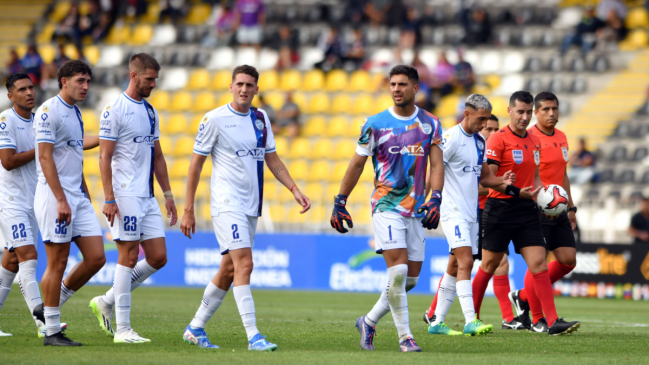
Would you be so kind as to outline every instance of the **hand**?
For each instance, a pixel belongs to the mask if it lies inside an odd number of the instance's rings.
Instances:
[[[177,222],[178,217],[176,208],[175,203],[173,199],[166,199],[165,204],[165,206],[167,210],[167,217],[171,219],[170,226],[174,226]]]
[[[310,209],[311,205],[309,198],[301,193],[297,187],[296,186],[293,190],[293,194],[296,201],[301,205],[303,209],[300,213],[300,214],[304,214],[306,212]]]
[[[542,214],[546,217],[545,218],[551,221],[555,220],[558,217],[556,216],[548,215],[546,214]]]
[[[573,211],[568,211],[568,218],[570,222],[572,230],[575,230],[577,226],[576,213]]]
[[[57,202],[57,206],[58,220],[59,223],[63,222],[67,222],[67,226],[70,226],[71,222],[71,209],[66,199]]]
[[[535,200],[542,187],[539,187],[534,190],[531,189],[534,187],[527,187],[521,189],[519,195],[520,198],[527,199]]]
[[[512,170],[505,172],[503,176],[502,175],[503,183],[506,185],[513,185],[515,182],[515,174],[510,171]]]
[[[426,215],[421,219],[422,226],[427,229],[436,229],[438,226],[440,218],[441,192],[437,190],[432,192],[430,200],[426,203],[420,206],[420,207],[417,211],[418,215],[426,211]]]
[[[109,204],[105,204],[102,210],[103,214],[105,215],[107,219],[110,224],[110,227],[113,227],[113,222],[114,224],[115,217],[117,217],[117,219],[121,219],[120,212],[119,214],[119,209],[116,203],[111,203]]]
[[[348,229],[344,228],[343,221],[347,222],[347,224],[350,229],[353,228],[353,224],[352,219],[350,215],[346,209],[347,196],[341,195],[340,194],[335,197],[334,202],[334,206],[332,214],[330,221],[331,227],[343,234],[348,232]]]
[[[649,241],[649,232],[643,231],[639,231],[637,235],[639,239],[643,240],[644,241]]]
[[[193,210],[189,210],[191,211],[185,211],[185,213],[181,221],[180,228],[183,234],[189,238],[192,239],[191,234],[195,233],[196,227],[196,223],[194,214]],[[174,212],[175,210],[175,205],[174,207]]]

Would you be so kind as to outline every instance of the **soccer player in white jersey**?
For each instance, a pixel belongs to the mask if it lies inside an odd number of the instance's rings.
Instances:
[[[342,182],[339,194],[335,197],[331,223],[332,227],[342,234],[348,231],[343,225],[343,220],[352,228],[351,217],[345,207],[349,195],[359,180],[368,157],[372,156],[375,173],[375,188],[371,200],[375,237],[376,252],[383,255],[387,266],[388,282],[378,301],[368,314],[357,319],[356,326],[361,336],[360,345],[363,350],[374,350],[373,339],[378,321],[391,311],[398,334],[400,352],[422,352],[415,342],[409,327],[408,306],[406,293],[416,285],[425,255],[425,228],[436,229],[439,222],[444,177],[441,144],[441,125],[438,118],[415,106],[415,96],[419,87],[417,70],[409,66],[398,65],[389,72],[390,89],[394,103],[393,107],[368,118],[363,126],[357,148]],[[429,201],[424,203],[430,189],[434,190]]]
[[[250,277],[253,269],[252,250],[258,217],[261,216],[263,197],[263,173],[265,161],[276,178],[293,193],[295,199],[303,208],[300,213],[305,213],[310,207],[310,201],[297,187],[277,154],[270,122],[265,111],[250,106],[258,90],[257,82],[259,75],[254,67],[243,65],[234,68],[230,90],[234,97],[232,102],[207,113],[200,124],[189,169],[187,186],[185,212],[181,222],[181,230],[189,239],[195,231],[194,200],[201,170],[208,156],[212,157],[213,170],[211,180],[211,212],[213,225],[222,256],[222,260],[218,271],[206,288],[201,305],[182,336],[185,341],[203,348],[219,348],[211,344],[204,329],[206,324],[221,304],[232,284],[234,297],[247,334],[249,351],[275,351],[278,345],[269,342],[259,332],[256,326],[255,307],[250,288]]]
[[[464,334],[469,336],[485,334],[493,331],[493,326],[482,323],[476,316],[473,301],[471,278],[474,256],[478,254],[479,216],[479,185],[503,192],[512,182],[513,176],[509,171],[502,177],[495,177],[487,167],[485,150],[486,141],[479,133],[484,127],[491,115],[492,105],[483,95],[473,94],[466,99],[464,117],[461,123],[451,128],[443,135],[442,143],[444,166],[444,190],[442,195],[441,216],[441,224],[449,245],[449,262],[438,291],[438,299],[435,314],[435,321],[431,323],[428,330],[429,334],[461,335],[462,332],[452,330],[443,322],[457,294],[465,319]]]
[[[159,118],[156,110],[146,101],[156,84],[160,68],[158,62],[149,54],[139,53],[132,56],[129,63],[130,81],[127,90],[106,106],[100,117],[100,157],[99,162],[106,201],[103,210],[110,228],[113,239],[117,244],[119,257],[115,272],[113,287],[103,296],[93,298],[90,305],[102,329],[109,335],[114,336],[114,343],[142,343],[151,341],[138,335],[130,326],[131,291],[164,266],[167,260],[163,218],[154,193],[154,175],[164,193],[167,213],[173,227],[177,219],[176,209],[170,187],[166,164],[159,140]],[[113,331],[111,324],[113,305],[116,313],[117,332]],[[144,249],[145,258],[138,262],[139,245]]]
[[[34,201],[34,210],[47,255],[47,267],[41,282],[46,330],[44,345],[63,346],[80,346],[81,344],[73,341],[62,335],[60,325],[60,306],[103,267],[105,263],[102,232],[94,211],[82,171],[84,138],[82,115],[76,103],[84,100],[88,91],[92,74],[90,67],[80,60],[67,61],[58,71],[59,86],[61,90],[58,95],[44,102],[38,109],[34,117],[36,140],[36,160],[38,179]],[[83,260],[70,270],[63,283],[62,280],[67,264],[71,241],[75,242],[81,252]]]

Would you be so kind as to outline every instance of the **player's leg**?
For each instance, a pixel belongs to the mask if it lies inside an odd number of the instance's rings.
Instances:
[[[502,318],[502,329],[523,329],[523,323],[514,317],[510,301],[508,296],[510,292],[509,269],[508,254],[506,253],[503,257],[500,264],[494,273],[493,282],[494,293],[497,298],[501,310]]]
[[[92,236],[78,237],[73,240],[81,252],[83,259],[79,262],[69,271],[64,280],[61,281],[60,288],[60,307],[66,302],[102,268],[106,262],[103,244],[103,238],[100,234],[96,236]]]
[[[4,248],[4,252],[2,258],[2,264],[0,268],[0,310],[9,294],[11,290],[11,286],[18,271],[18,260],[15,253],[11,252],[6,248]],[[3,332],[0,329],[0,337],[12,336],[12,334]]]
[[[34,244],[26,244],[26,245],[14,248],[19,264],[19,272],[18,278],[22,293],[30,312],[35,320],[36,325],[39,330],[39,336],[44,337],[40,330],[45,331],[45,323],[43,322],[43,318],[37,318],[34,315],[34,309],[42,304],[42,299],[40,289],[36,277],[37,260],[38,256],[36,248]]]
[[[439,289],[442,283],[443,277],[443,275],[438,284],[438,286],[436,294],[435,294],[430,306],[429,307],[426,311],[424,315],[424,322],[428,325],[429,325],[434,322],[436,318],[434,313],[437,306]]]
[[[458,264],[454,254],[450,254],[447,268],[440,282],[436,296],[436,305],[433,310],[434,318],[431,322],[428,329],[428,334],[461,335],[463,332],[451,330],[444,322],[445,318],[448,313],[456,295],[456,287]]]

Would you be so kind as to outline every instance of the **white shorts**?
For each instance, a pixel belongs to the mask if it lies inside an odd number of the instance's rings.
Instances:
[[[463,219],[451,218],[440,223],[446,236],[449,247],[449,253],[452,253],[455,248],[462,247],[472,247],[472,255],[477,255],[479,251],[478,245],[479,233],[479,222],[470,222]]]
[[[21,210],[9,208],[0,208],[0,230],[5,241],[4,246],[11,252],[13,252],[15,248],[30,245],[36,245],[38,237],[38,227],[35,216],[33,211],[29,212]]]
[[[155,238],[165,237],[164,226],[162,215],[156,199],[152,197],[136,197],[124,196],[115,198],[120,214],[120,219],[115,218],[112,228],[107,220],[108,224],[114,241],[144,241]]]
[[[237,42],[240,44],[260,44],[262,37],[262,28],[258,25],[256,26],[241,26],[237,29],[236,36]]]
[[[80,191],[77,193],[64,192],[72,213],[71,220],[71,225],[68,226],[65,222],[58,223],[57,201],[49,186],[38,182],[35,195],[35,205],[34,210],[43,241],[45,243],[65,243],[70,242],[79,237],[102,236],[102,232],[94,209],[90,201]]]
[[[375,249],[377,253],[381,253],[386,250],[397,249],[403,248],[407,249],[409,261],[418,261],[423,262],[425,258],[425,230],[421,223],[421,218],[405,217],[397,213],[389,212],[381,212],[373,214],[373,221],[375,236]]]
[[[212,220],[216,238],[220,246],[220,250],[222,255],[226,254],[231,250],[253,247],[258,217],[245,215],[244,213],[234,212],[222,212],[217,215],[212,217]]]

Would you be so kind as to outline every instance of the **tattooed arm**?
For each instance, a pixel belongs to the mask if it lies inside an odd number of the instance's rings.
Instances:
[[[311,206],[309,199],[301,193],[291,177],[288,171],[276,152],[265,153],[265,161],[271,171],[277,180],[281,182],[286,188],[291,190],[296,200],[303,208],[302,213],[306,212]]]

